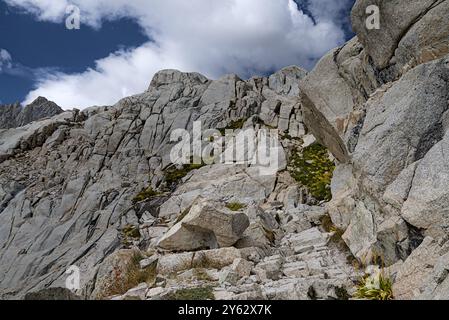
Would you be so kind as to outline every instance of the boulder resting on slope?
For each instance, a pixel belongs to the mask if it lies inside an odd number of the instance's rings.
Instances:
[[[163,238],[159,241],[158,246],[163,249],[174,251],[192,251],[206,248],[210,249],[217,248],[229,247],[235,244],[241,237],[249,225],[249,218],[241,211],[235,212],[227,208],[223,203],[210,201],[199,198],[196,203],[192,206],[188,213],[181,221],[171,228]]]

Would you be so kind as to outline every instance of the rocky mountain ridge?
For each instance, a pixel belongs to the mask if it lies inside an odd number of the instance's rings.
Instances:
[[[63,112],[63,110],[53,102],[49,101],[43,97],[39,97],[30,104],[24,107],[17,103],[9,105],[0,105],[0,130],[4,129],[8,129],[20,127],[24,126],[34,121],[40,120],[44,118],[50,118]]]
[[[369,268],[380,264],[391,281],[395,299],[448,299],[447,243],[448,172],[446,156],[449,100],[449,0],[377,2],[382,18],[380,30],[365,29],[365,9],[371,1],[358,0],[353,8],[352,21],[357,37],[326,55],[309,74],[298,67],[288,67],[268,77],[257,77],[244,81],[233,74],[213,81],[199,74],[165,70],[156,74],[146,92],[122,100],[113,106],[63,112],[51,118],[0,132],[0,294],[2,298],[63,297],[94,299],[348,299],[356,294],[358,282]],[[253,162],[173,165],[170,155],[175,144],[169,137],[177,128],[191,133],[198,120],[204,129],[237,129],[237,136],[246,130],[277,129],[280,147],[276,149],[278,173],[263,175]],[[64,290],[69,266],[79,268],[81,284],[74,294]],[[250,160],[265,143],[258,134],[252,138],[256,148],[245,155]]]

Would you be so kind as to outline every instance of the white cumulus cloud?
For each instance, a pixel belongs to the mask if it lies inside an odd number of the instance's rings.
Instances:
[[[72,3],[80,8],[82,27],[100,28],[102,21],[128,17],[135,19],[150,39],[138,48],[111,53],[108,57],[96,61],[96,67],[78,74],[48,73],[40,77],[36,85],[36,89],[29,93],[25,102],[29,102],[38,96],[45,96],[66,108],[82,108],[94,105],[112,104],[125,96],[142,92],[146,89],[154,73],[161,69],[171,68],[202,73],[211,78],[216,78],[228,73],[235,73],[242,77],[265,74],[293,64],[309,68],[328,50],[344,43],[344,32],[339,22],[341,11],[350,0],[312,0],[310,6],[314,19],[300,11],[293,0],[107,0],[58,0],[5,0],[8,4],[25,10],[39,20],[64,23],[66,16],[66,7]]]
[[[10,54],[7,50],[3,49],[0,48],[0,73],[2,73],[4,69],[8,69],[11,68],[12,64],[12,59]]]

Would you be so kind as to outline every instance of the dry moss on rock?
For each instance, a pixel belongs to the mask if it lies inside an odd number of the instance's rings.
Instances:
[[[131,225],[126,225],[125,227],[121,229],[122,243],[123,245],[127,246],[131,245],[134,240],[139,240],[141,236],[141,234],[139,228],[135,226]]]

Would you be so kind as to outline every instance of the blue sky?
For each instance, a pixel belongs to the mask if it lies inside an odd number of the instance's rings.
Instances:
[[[0,102],[7,103],[18,101],[27,103],[39,95],[43,95],[66,108],[83,108],[91,105],[110,104],[125,96],[141,92],[145,90],[155,72],[161,69],[174,68],[184,71],[198,71],[214,79],[226,73],[235,73],[244,78],[254,75],[264,75],[288,65],[295,64],[310,69],[324,53],[352,37],[349,24],[349,12],[354,0],[297,0],[298,7],[288,0],[191,0],[190,6],[181,0],[167,0],[163,2],[155,0],[100,0],[96,1],[78,0],[0,0]],[[66,11],[64,7],[70,4],[76,4],[81,9],[81,30],[69,30],[65,28]]]
[[[100,29],[85,27],[78,30],[67,30],[64,24],[56,24],[51,22],[37,21],[32,15],[28,14],[17,8],[9,7],[4,1],[0,0],[0,48],[6,49],[11,55],[17,65],[15,72],[0,72],[0,100],[4,103],[11,103],[23,100],[27,94],[33,87],[35,79],[41,69],[46,68],[67,73],[81,72],[90,67],[94,68],[96,60],[104,57],[122,48],[137,47],[148,40],[137,23],[132,19],[123,19],[111,22],[105,22]]]

